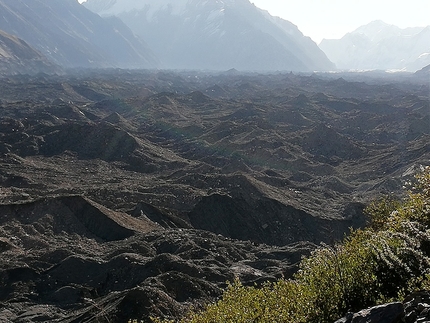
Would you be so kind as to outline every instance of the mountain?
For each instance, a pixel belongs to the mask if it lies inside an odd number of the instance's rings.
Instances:
[[[426,75],[424,74],[429,75],[430,75],[430,64],[424,67],[420,70],[415,73],[415,74]]]
[[[426,84],[430,84],[430,64],[415,72],[414,75],[415,79],[420,80],[426,82],[428,83]]]
[[[24,41],[16,37],[6,33],[0,30],[0,75],[23,74],[35,74],[41,72],[51,74],[60,72],[61,70],[58,66],[54,64],[41,54],[30,46]]]
[[[296,26],[289,22],[272,16],[252,4],[247,0],[212,0],[208,1],[198,0],[112,0],[108,1],[98,0],[89,0],[82,5],[102,16],[116,16],[122,19],[133,31],[147,42],[164,64],[164,68],[191,69],[227,70],[234,68],[240,70],[256,71],[273,70],[301,71],[330,70],[335,67],[312,40],[301,33]]]
[[[0,0],[0,28],[6,32],[18,36],[54,62],[64,67],[121,67],[126,68],[139,67],[143,68],[154,67],[157,61],[145,43],[140,40],[118,19],[112,18],[104,19],[83,7],[75,0]]]
[[[396,26],[387,24],[381,21],[374,21],[361,27],[339,39],[324,39],[319,46],[336,65],[339,69],[354,70],[372,70],[376,69],[385,70],[401,70],[414,72],[422,68],[430,63],[430,26],[425,27],[410,28],[402,29]]]

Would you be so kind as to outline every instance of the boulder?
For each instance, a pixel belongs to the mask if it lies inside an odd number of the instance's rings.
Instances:
[[[409,323],[428,322],[430,321],[430,291],[421,291],[413,293],[405,298],[404,302],[405,314],[405,323]]]
[[[356,313],[348,313],[345,317],[338,320],[334,323],[401,323],[404,316],[404,311],[403,304],[399,302],[395,302],[366,309]]]

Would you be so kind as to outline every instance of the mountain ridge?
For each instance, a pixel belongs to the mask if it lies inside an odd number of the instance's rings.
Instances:
[[[123,20],[133,32],[144,39],[164,63],[164,68],[185,69],[228,70],[232,68],[253,71],[285,70],[300,71],[331,70],[335,67],[313,41],[303,35],[294,24],[271,16],[269,13],[258,8],[247,0],[212,1],[184,0],[177,2],[166,0],[156,2],[147,0],[137,2],[132,0],[112,1],[105,3],[98,0],[90,0],[82,4],[102,16],[116,16]]]
[[[158,64],[157,60],[146,45],[139,39],[117,18],[104,19],[91,12],[74,0],[35,0],[31,1],[15,0],[0,0],[0,10],[4,16],[0,20],[0,29],[17,36],[25,41],[57,64],[67,68],[81,67],[86,68],[108,68],[112,67],[131,68],[153,68]]]
[[[412,72],[419,70],[430,63],[430,26],[422,27],[414,27],[402,29],[396,26],[387,24],[381,21],[375,21],[362,26],[344,36],[340,39],[323,39],[319,46],[336,65],[339,69],[348,70],[398,70]]]

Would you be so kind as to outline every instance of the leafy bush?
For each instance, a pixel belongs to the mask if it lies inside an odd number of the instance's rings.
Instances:
[[[299,323],[310,322],[321,323],[332,322],[350,311],[354,311],[391,300],[399,299],[411,291],[430,287],[429,277],[430,261],[430,167],[425,167],[417,178],[403,203],[389,198],[384,198],[369,205],[366,210],[371,219],[369,227],[354,231],[341,243],[333,246],[323,245],[302,261],[298,272],[292,279],[269,283],[261,288],[248,287],[242,286],[238,280],[229,285],[223,296],[217,303],[208,305],[204,312],[192,311],[188,316],[180,320],[181,323],[209,323],[282,322]],[[157,319],[153,322],[163,322]]]

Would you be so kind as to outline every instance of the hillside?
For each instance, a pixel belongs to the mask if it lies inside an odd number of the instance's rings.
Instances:
[[[60,68],[51,62],[45,57],[35,50],[22,40],[16,37],[6,33],[0,30],[0,75],[23,74],[27,74],[48,73],[48,74],[61,72]]]
[[[134,68],[152,68],[156,66],[158,61],[144,42],[134,36],[132,32],[118,19],[104,19],[86,9],[74,0],[34,0],[30,1],[18,0],[0,0],[0,11],[3,15],[0,19],[0,29],[22,39],[42,54],[58,65],[69,68],[77,67],[104,68],[111,67]]]
[[[417,75],[420,77],[429,77],[430,73],[430,64],[424,67],[420,70],[415,73]]]

